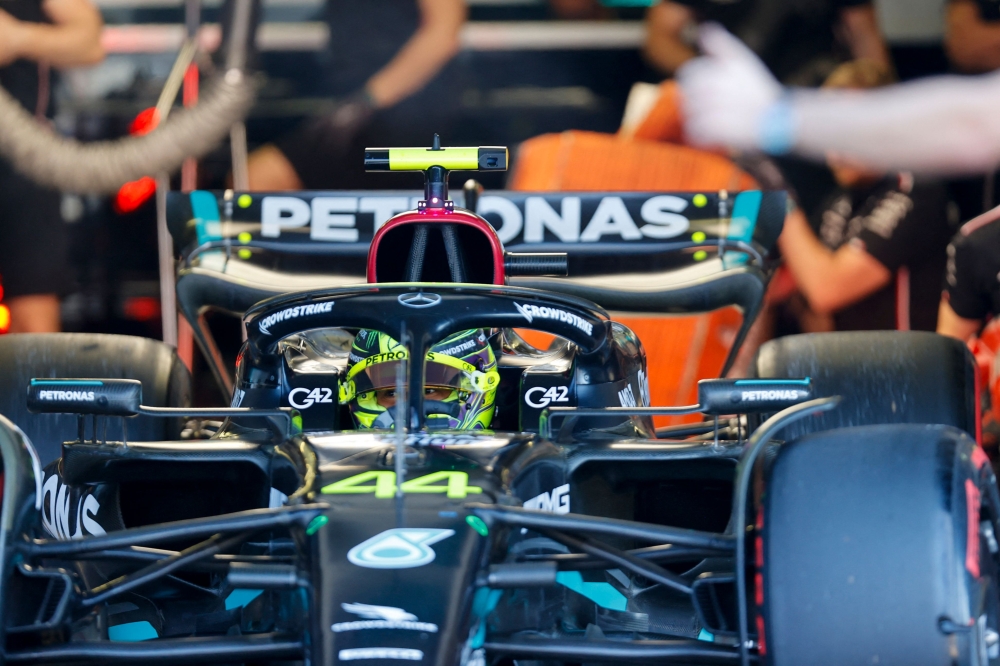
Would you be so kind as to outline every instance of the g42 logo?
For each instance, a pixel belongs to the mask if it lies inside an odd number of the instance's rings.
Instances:
[[[452,499],[462,499],[471,494],[482,494],[482,488],[468,485],[468,474],[460,471],[441,471],[404,481],[401,487],[403,493],[441,493]],[[373,493],[376,498],[393,498],[396,492],[396,474],[392,471],[369,471],[329,484],[321,489],[322,494],[360,494]]]
[[[564,403],[569,401],[568,396],[569,389],[565,386],[549,387],[548,389],[541,387],[535,387],[525,392],[525,401],[528,406],[538,409],[544,408],[551,403],[560,402]]]
[[[288,399],[291,406],[298,409],[307,409],[315,404],[322,403],[333,404],[333,391],[329,388],[315,388],[311,389],[305,388],[296,388],[289,392]],[[297,396],[305,394],[299,402]]]

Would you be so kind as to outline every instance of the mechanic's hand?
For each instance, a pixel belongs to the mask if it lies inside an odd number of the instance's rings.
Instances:
[[[682,91],[686,136],[692,144],[716,147],[720,146],[746,150],[769,149],[766,136],[762,136],[763,122],[783,94],[783,88],[756,55],[738,39],[717,24],[709,23],[700,28],[699,45],[705,55],[691,61],[680,68],[677,75]]]
[[[6,11],[0,9],[0,67],[5,66],[20,58],[21,22]]]
[[[370,96],[363,92],[356,94],[337,104],[330,112],[311,121],[304,130],[312,141],[316,149],[332,156],[343,155],[349,148],[355,136],[367,126],[375,112],[375,106]]]

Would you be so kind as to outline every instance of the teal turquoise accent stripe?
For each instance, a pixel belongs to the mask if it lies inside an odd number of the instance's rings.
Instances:
[[[158,638],[158,634],[155,628],[147,621],[139,621],[113,626],[108,628],[108,636],[111,641],[132,642],[143,641]]]
[[[493,611],[503,594],[503,590],[482,587],[477,590],[473,599],[472,614],[478,624],[475,634],[470,640],[470,647],[473,649],[481,648],[485,641],[486,630],[487,628],[486,616]]]
[[[809,386],[812,380],[808,377],[804,379],[750,379],[736,380],[734,385],[759,384],[775,384],[784,385],[791,384],[796,385]]]
[[[225,609],[230,610],[246,606],[263,593],[263,590],[243,589],[237,589],[230,593],[225,600]]]
[[[748,243],[752,241],[763,196],[762,192],[758,190],[739,192],[735,198],[727,239]],[[748,257],[740,252],[726,252],[723,261],[724,268],[728,268],[746,263]]]
[[[593,601],[602,607],[619,611],[625,611],[627,606],[627,598],[610,584],[601,582],[584,582],[580,571],[566,571],[557,573],[556,582],[572,590]]]
[[[738,240],[744,242],[750,242],[753,236],[763,195],[762,191],[745,191],[737,194],[735,198],[729,230],[727,237],[732,240]]]
[[[103,382],[99,381],[66,380],[39,380],[33,379],[30,382],[31,385],[75,386],[103,386]]]
[[[714,642],[714,635],[703,628],[700,632],[697,637],[698,640],[703,641],[710,642]]]
[[[206,191],[194,191],[189,194],[193,215],[198,245],[215,240],[222,240],[222,235],[219,209],[216,197],[213,193]]]

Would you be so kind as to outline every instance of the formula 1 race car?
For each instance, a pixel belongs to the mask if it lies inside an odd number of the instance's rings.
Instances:
[[[764,345],[753,362],[753,378],[702,380],[696,405],[650,408],[645,350],[636,336],[580,291],[617,305],[644,300],[665,313],[745,301],[754,259],[706,277],[637,290],[537,276],[563,272],[569,260],[559,253],[510,255],[487,220],[451,204],[446,171],[504,168],[505,149],[369,150],[368,168],[425,170],[428,190],[417,209],[392,217],[375,232],[367,259],[368,284],[290,292],[254,302],[261,290],[246,280],[193,267],[177,280],[180,307],[196,325],[204,304],[233,309],[250,300],[229,409],[144,405],[143,382],[128,379],[36,377],[24,388],[33,418],[75,413],[79,432],[44,470],[30,441],[10,420],[0,417],[4,478],[0,539],[3,659],[8,663],[157,663],[568,664],[591,663],[1000,664],[996,530],[1000,500],[991,467],[977,443],[976,371],[964,345],[929,333],[793,336]],[[134,441],[124,424],[131,419],[226,418],[210,440]],[[656,429],[653,416],[692,414],[707,420]],[[507,284],[515,273],[532,275],[540,289]],[[106,439],[108,424],[121,429],[120,442]],[[743,246],[732,242],[719,250],[719,260]]]

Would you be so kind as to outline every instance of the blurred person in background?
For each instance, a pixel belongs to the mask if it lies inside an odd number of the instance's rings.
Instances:
[[[945,288],[940,305],[938,332],[965,341],[979,333],[987,319],[1000,314],[1000,208],[996,208],[966,223],[955,236],[948,249],[948,268]]]
[[[950,0],[947,8],[945,46],[948,57],[953,67],[960,72],[973,74],[989,72],[1000,68],[1000,3],[995,0]]]
[[[814,313],[831,316],[835,330],[935,330],[948,241],[952,232],[948,224],[946,191],[942,184],[917,180],[909,173],[876,171],[831,153],[826,160],[840,186],[819,210],[812,228],[800,210],[790,213],[778,242],[786,266],[791,271],[799,290]],[[878,64],[859,59],[841,66],[829,78],[824,88],[858,90],[884,86],[892,81]]]
[[[947,280],[940,307],[938,332],[964,341],[978,334],[988,318],[1000,314],[1000,209],[995,208],[976,217],[963,226],[950,245]],[[951,0],[947,9],[946,51],[955,70],[973,75],[1000,69],[1000,3],[995,0]],[[991,174],[986,177],[966,182],[970,185],[977,184],[983,208],[991,208],[989,199],[995,199],[996,178]]]
[[[0,277],[11,316],[11,332],[54,332],[60,329],[59,294],[66,289],[67,233],[60,211],[60,194],[35,184],[18,173],[6,162],[0,159]],[[104,56],[100,40],[103,23],[100,13],[89,0],[0,0],[0,85],[43,123],[51,114],[51,69],[97,64]]]
[[[1000,311],[1000,207],[983,214],[963,225],[948,248],[947,277],[940,304],[937,332],[966,342],[975,357],[979,372],[980,386],[989,389],[980,391],[982,414],[982,442],[996,468],[1000,466],[1000,432],[1000,368],[997,363],[997,355],[1000,351],[1000,319],[996,318]]]
[[[995,0],[952,0],[948,3],[946,17],[945,50],[952,68],[955,72],[969,74],[980,74],[1000,69],[1000,3]],[[959,208],[961,219],[970,219],[994,207],[999,182],[994,170],[980,176],[955,180],[951,184],[952,196]]]
[[[326,20],[330,28],[330,46],[327,88],[332,97],[339,98],[334,109],[320,117],[306,121],[296,129],[252,153],[248,164],[251,190],[272,191],[337,187],[342,163],[352,158],[360,164],[360,156],[351,158],[346,155],[353,141],[370,122],[377,111],[391,107],[420,90],[439,73],[460,48],[459,34],[467,16],[465,0],[327,0]]]
[[[872,0],[808,0],[797,2],[785,0],[662,0],[649,9],[646,20],[645,58],[665,74],[672,74],[696,54],[697,23],[705,21],[718,22],[739,37],[757,53],[776,77],[786,85],[817,86],[841,63],[850,59],[867,59],[892,72],[888,51],[881,34]]]

